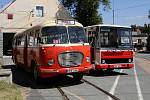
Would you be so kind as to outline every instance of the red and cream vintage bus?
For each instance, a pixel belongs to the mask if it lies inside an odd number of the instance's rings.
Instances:
[[[58,20],[53,22],[51,21],[46,22],[42,24],[35,26],[22,32],[18,33],[14,36],[13,43],[13,54],[12,56],[13,60],[17,67],[22,67],[33,74],[35,80],[42,78],[54,77],[60,75],[73,75],[74,80],[81,80],[83,76],[84,73],[89,71],[92,67],[91,63],[90,62],[90,47],[86,37],[84,28],[81,24],[75,21],[68,21]]]
[[[98,25],[95,25],[86,27],[87,34],[88,40],[91,46],[91,62],[95,65],[95,69],[99,70],[103,70],[103,69],[111,71],[111,70],[116,69],[128,69],[134,67],[134,54],[132,42],[132,37],[131,28],[127,26],[113,25],[107,25],[102,24]]]

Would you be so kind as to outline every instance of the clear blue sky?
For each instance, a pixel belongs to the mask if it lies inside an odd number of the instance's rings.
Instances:
[[[148,12],[150,9],[150,0],[114,0],[110,0],[111,2],[111,8],[113,8],[113,1],[114,1],[114,5],[115,19],[115,24],[128,25],[134,24],[143,26],[146,23],[150,23],[150,21],[147,16],[148,16]],[[112,15],[113,17],[112,9],[108,11],[104,11],[101,9],[99,9],[99,12],[102,13],[104,23],[107,24],[111,24],[113,23],[113,19]]]
[[[4,5],[9,3],[10,1],[14,1],[12,0],[0,0],[0,8],[4,6]]]
[[[150,9],[150,0],[114,0],[114,4],[115,18],[115,24],[126,25],[136,24],[137,25],[144,25],[146,23],[150,23],[150,20],[146,17],[148,16],[148,12]],[[102,8],[98,10],[100,11],[98,12],[102,13],[104,23],[107,24],[112,24],[112,19],[113,21],[112,14],[112,9],[107,11],[103,11]],[[0,0],[0,8],[4,5],[13,0]],[[111,1],[111,8],[113,8],[113,0],[109,0]]]

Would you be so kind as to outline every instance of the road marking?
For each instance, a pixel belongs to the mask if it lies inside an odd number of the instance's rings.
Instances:
[[[135,61],[139,63],[137,65],[140,67],[146,72],[150,74],[150,67],[147,67],[150,65],[150,61],[148,59],[142,58],[136,58],[137,61]]]
[[[64,89],[62,89],[63,91],[75,97],[80,100],[86,100],[77,95],[68,91]]]
[[[114,83],[109,93],[112,93],[110,94],[114,95],[117,85],[119,81],[120,75],[118,75],[117,78],[116,78]],[[108,100],[112,100],[112,98],[108,96]],[[123,71],[123,69],[121,69],[120,72],[121,74]]]
[[[143,96],[141,90],[139,82],[137,75],[136,68],[134,66],[134,73],[136,84],[138,94],[138,98],[139,100],[143,100]]]

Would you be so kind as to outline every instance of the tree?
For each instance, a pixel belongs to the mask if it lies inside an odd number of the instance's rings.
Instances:
[[[85,26],[94,25],[94,24],[98,24],[102,23],[102,18],[101,14],[98,13],[98,10],[101,3],[102,3],[103,6],[104,4],[104,9],[109,9],[110,7],[110,0],[60,0],[64,6],[64,7],[68,9],[73,17]]]

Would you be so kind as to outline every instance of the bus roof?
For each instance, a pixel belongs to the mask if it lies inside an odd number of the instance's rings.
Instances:
[[[39,27],[52,26],[76,26],[83,27],[83,25],[78,22],[74,20],[72,20],[73,22],[71,23],[68,21],[69,22],[65,21],[61,23],[62,22],[57,22],[57,20],[49,20],[47,21],[46,21],[42,23],[31,27],[27,29],[16,33],[14,37],[19,36],[17,35],[22,35],[23,33],[23,32],[34,29],[34,28]],[[68,23],[65,23],[66,22]],[[70,20],[70,21],[71,21],[71,20]]]
[[[96,26],[103,27],[101,26],[110,27],[117,27],[128,28],[132,28],[130,26],[126,26],[118,25],[106,24],[98,24],[96,25],[88,26],[85,28]]]
[[[78,26],[83,27],[83,25],[78,22],[74,20],[63,21],[59,20],[57,21],[58,20],[54,21],[47,21],[41,24],[41,26]]]

